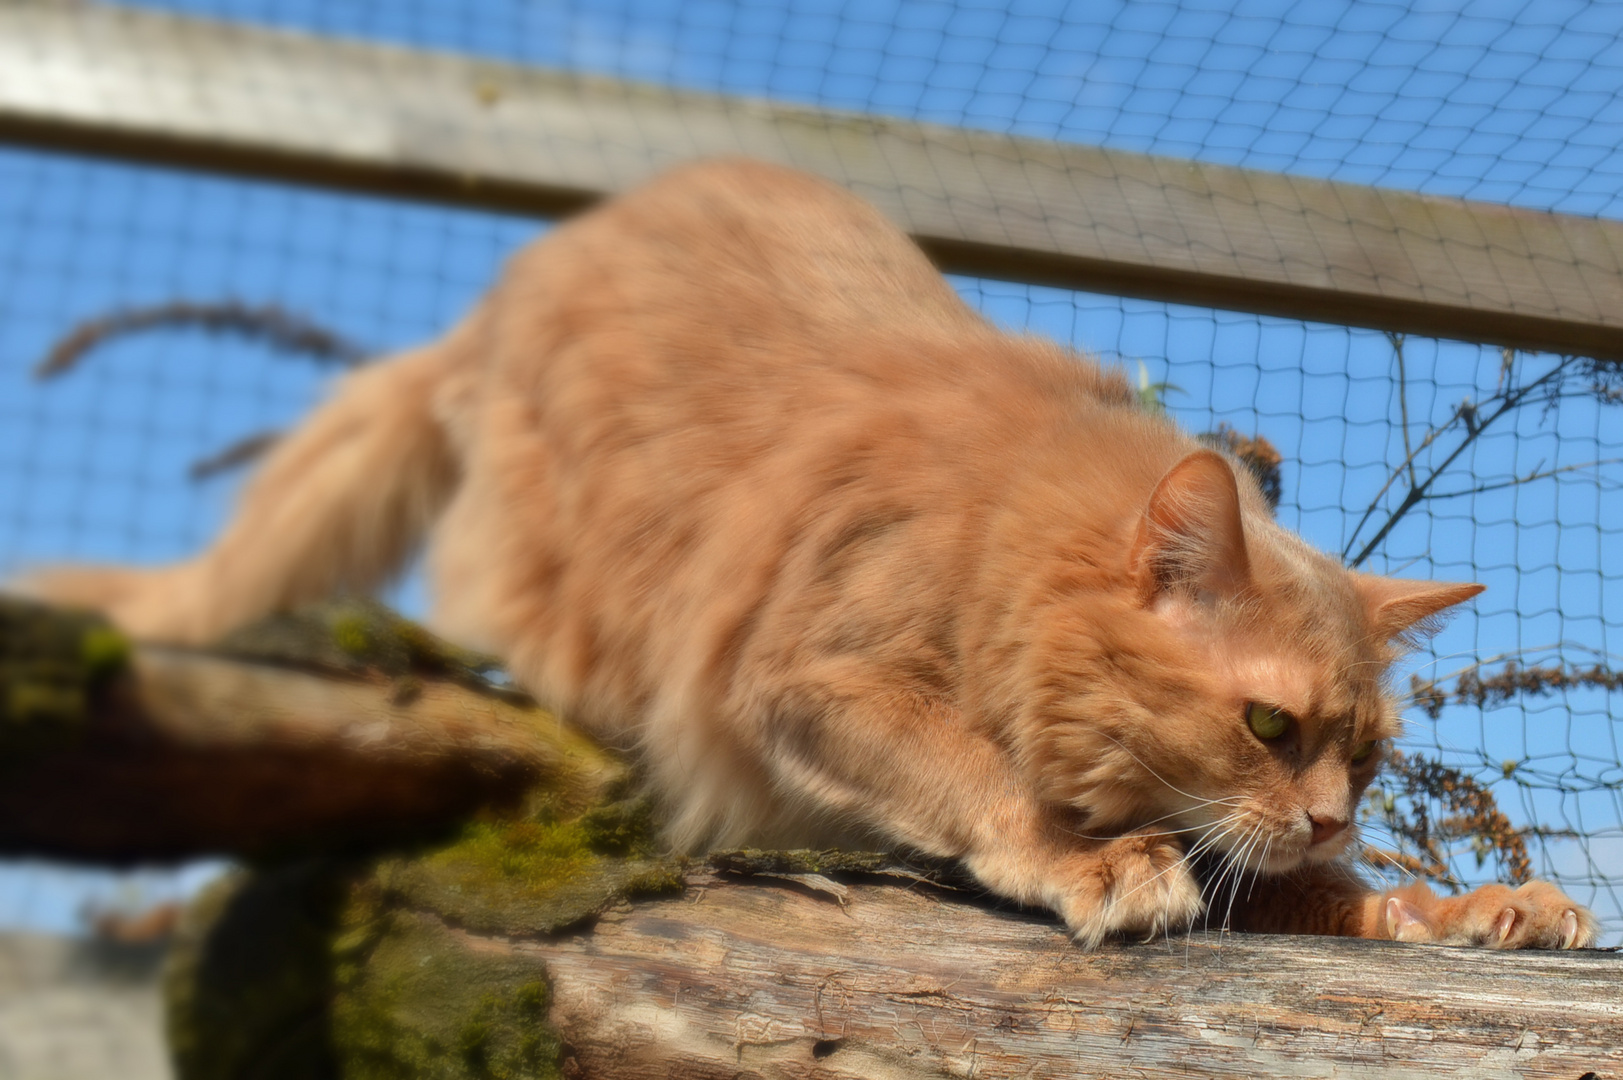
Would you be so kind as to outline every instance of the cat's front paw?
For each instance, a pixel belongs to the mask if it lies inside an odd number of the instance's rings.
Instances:
[[[1107,935],[1122,934],[1152,939],[1189,926],[1203,910],[1200,887],[1189,866],[1183,848],[1164,832],[1149,831],[1128,833],[1089,853],[1060,910],[1077,943],[1085,948],[1096,948]]]
[[[1437,899],[1422,887],[1401,891],[1383,901],[1383,914],[1387,936],[1397,940],[1511,949],[1518,948],[1574,949],[1592,947],[1599,938],[1599,924],[1592,914],[1549,882],[1533,881],[1514,888],[1500,884],[1485,885],[1463,896]]]

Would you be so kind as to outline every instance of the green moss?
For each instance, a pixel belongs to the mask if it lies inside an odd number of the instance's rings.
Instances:
[[[539,962],[501,946],[471,947],[465,934],[539,936],[575,927],[625,899],[683,889],[683,863],[659,853],[657,816],[622,762],[576,735],[568,735],[556,765],[515,814],[485,815],[463,824],[452,841],[357,862],[261,867],[222,896],[198,903],[195,942],[181,950],[170,987],[172,1037],[181,1080],[242,1080],[264,1076],[385,1078],[430,1077],[480,1080],[559,1076],[561,1047],[546,1019],[549,991]],[[409,686],[415,664],[440,663],[405,625],[329,614],[320,616],[321,633],[284,621],[269,646],[293,651],[298,640],[316,641],[320,667],[363,662]],[[285,650],[288,662],[312,663]],[[267,656],[263,636],[254,655]]]
[[[14,598],[0,597],[0,762],[16,762],[21,754],[71,745],[80,738],[95,700],[128,665],[130,650],[126,640],[97,616],[82,612],[60,610]]]
[[[374,649],[374,638],[370,621],[359,613],[346,611],[338,615],[331,624],[331,639],[336,646],[349,656],[364,659]]]
[[[533,792],[523,814],[469,821],[452,843],[366,862],[325,862],[261,868],[204,897],[191,912],[191,942],[178,950],[169,988],[171,1037],[180,1080],[238,1080],[273,1075],[401,1080],[409,1076],[483,1080],[558,1076],[561,1049],[545,1019],[549,993],[538,962],[501,948],[471,948],[459,931],[514,936],[547,934],[579,925],[618,901],[684,888],[681,862],[657,855],[657,818],[646,800],[625,796],[632,780],[600,752],[586,756]]]
[[[641,798],[571,808],[570,799],[550,791],[534,799],[526,815],[516,820],[482,820],[469,823],[455,842],[420,858],[390,861],[380,869],[380,879],[414,905],[431,909],[472,930],[508,934],[545,934],[579,924],[621,899],[680,890],[684,884],[681,861],[656,855],[656,824],[651,806]]]
[[[263,1075],[321,1079],[338,1076],[328,1020],[333,983],[334,939],[349,898],[351,869],[324,860],[253,872],[236,872],[204,892],[188,911],[166,972],[167,1035],[177,1074],[183,1080],[242,1080]]]
[[[559,1076],[560,1041],[546,1021],[550,992],[541,965],[520,955],[466,949],[434,914],[403,909],[366,865],[315,861],[231,875],[194,902],[166,973],[167,1029],[179,1080],[250,1080],[262,1077],[380,1080],[431,1077],[449,1080],[537,1080]]]
[[[658,830],[653,802],[645,797],[633,797],[605,803],[588,809],[578,820],[583,840],[592,852],[601,855],[644,858],[655,855]]]
[[[762,850],[745,848],[712,852],[706,859],[717,870],[745,874],[784,873],[879,872],[888,865],[896,865],[895,858],[884,853],[805,849],[787,850]]]
[[[774,875],[810,873],[897,876],[928,882],[952,889],[965,888],[980,889],[957,861],[912,854],[810,849],[780,850],[733,849],[710,852],[706,860],[709,866],[718,871],[743,875]]]
[[[79,641],[81,662],[90,682],[94,684],[103,682],[115,676],[128,665],[131,651],[128,639],[108,625],[92,624],[85,629]]]
[[[425,674],[502,694],[511,693],[484,677],[500,667],[497,659],[454,647],[371,599],[350,598],[274,616],[229,634],[214,647],[221,652],[348,674],[379,673],[401,681]]]
[[[551,994],[537,962],[505,951],[472,952],[460,946],[441,922],[429,915],[394,908],[351,928],[348,949],[362,962],[348,961],[338,967],[332,1013],[332,1038],[341,1075],[348,1080],[398,1080],[405,1077],[453,1080],[536,1080],[561,1076],[561,1040],[545,1020]]]

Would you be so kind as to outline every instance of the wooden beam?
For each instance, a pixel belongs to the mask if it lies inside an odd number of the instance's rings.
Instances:
[[[741,153],[821,173],[875,202],[951,272],[1526,348],[1623,360],[1623,224],[1096,148],[689,92],[455,56],[67,0],[0,0],[0,140],[188,167],[544,215],[568,213],[683,159]]]

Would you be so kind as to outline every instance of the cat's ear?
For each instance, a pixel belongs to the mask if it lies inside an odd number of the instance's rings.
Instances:
[[[1440,583],[1405,580],[1358,573],[1355,577],[1356,586],[1366,606],[1371,626],[1384,640],[1416,638],[1434,630],[1443,612],[1478,595],[1486,587],[1473,583]]]
[[[1245,542],[1237,484],[1229,462],[1214,451],[1200,450],[1185,456],[1164,475],[1150,496],[1130,557],[1130,565],[1145,603],[1173,588],[1231,596],[1250,583],[1250,565]]]

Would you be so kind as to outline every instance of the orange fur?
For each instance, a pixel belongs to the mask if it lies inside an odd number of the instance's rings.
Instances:
[[[198,642],[259,614],[381,579],[429,526],[437,629],[504,656],[515,679],[611,741],[639,746],[681,843],[879,841],[958,858],[993,891],[1058,911],[1085,945],[1117,932],[1161,933],[1237,899],[1224,880],[1263,873],[1234,918],[1250,928],[1389,936],[1380,897],[1348,876],[1354,806],[1380,758],[1350,762],[1360,742],[1394,737],[1399,720],[1382,681],[1398,637],[1478,589],[1355,576],[1276,525],[1248,472],[1135,406],[1123,378],[1053,344],[997,331],[969,309],[907,239],[861,201],[816,179],[764,165],[724,161],[680,169],[565,226],[517,257],[496,289],[444,340],[356,375],[269,459],[222,538],[195,561],[153,572],[65,572],[36,583],[47,594],[99,602],[137,635]],[[1447,941],[1464,915],[1407,894],[1404,927]],[[1262,702],[1294,716],[1285,735],[1263,741],[1246,725],[1247,702]],[[1581,909],[1546,885],[1525,918],[1542,926]]]

